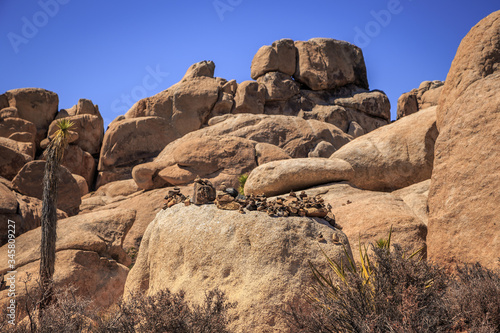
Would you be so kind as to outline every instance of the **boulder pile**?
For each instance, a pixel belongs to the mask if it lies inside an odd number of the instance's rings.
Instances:
[[[499,198],[500,121],[500,10],[478,23],[462,41],[445,82],[427,80],[398,100],[398,119],[390,124],[390,104],[384,92],[369,89],[363,54],[359,48],[346,42],[323,38],[300,41],[282,39],[260,48],[251,61],[251,80],[239,83],[214,76],[216,64],[207,60],[192,65],[178,83],[157,94],[138,101],[126,114],[115,118],[105,133],[98,106],[83,98],[72,108],[58,110],[58,95],[45,89],[29,88],[10,90],[0,96],[0,246],[0,254],[7,258],[8,220],[15,221],[18,272],[36,274],[39,257],[42,176],[45,163],[42,152],[52,139],[59,119],[66,118],[75,123],[59,177],[58,232],[55,283],[74,283],[81,294],[91,296],[96,304],[105,307],[137,290],[150,295],[167,288],[174,292],[184,289],[187,301],[201,302],[202,291],[220,287],[232,302],[238,302],[231,328],[237,332],[287,331],[287,324],[278,314],[280,306],[302,294],[311,281],[309,262],[321,269],[327,265],[323,252],[339,263],[352,256],[348,238],[366,245],[385,237],[392,226],[392,240],[408,251],[420,250],[430,259],[443,265],[476,261],[489,268],[499,268]],[[9,301],[5,290],[0,290],[0,305]],[[240,194],[237,190],[244,175],[248,176]],[[0,275],[10,268],[0,265]],[[128,268],[137,252],[133,269]]]

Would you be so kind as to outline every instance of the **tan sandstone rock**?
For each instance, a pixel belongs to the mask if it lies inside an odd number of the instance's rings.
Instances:
[[[11,145],[7,140],[15,142],[14,140],[6,139],[0,141],[0,176],[5,178],[11,181],[15,176],[21,169],[24,165],[33,159],[32,157],[26,154],[20,152]]]
[[[302,217],[274,218],[259,212],[240,214],[236,211],[219,210],[214,205],[190,206],[177,205],[160,212],[145,233],[136,263],[129,274],[125,288],[125,294],[131,291],[141,291],[151,295],[167,288],[174,292],[184,289],[188,301],[201,302],[203,294],[198,291],[217,287],[224,291],[230,302],[238,302],[238,307],[231,315],[238,314],[230,328],[235,332],[287,332],[289,324],[279,315],[282,304],[302,294],[304,288],[310,283],[311,275],[309,261],[321,269],[326,268],[326,261],[320,249],[324,250],[334,261],[346,260],[342,244],[350,251],[348,240],[342,232],[333,228],[322,219]],[[334,244],[333,238],[340,240]]]
[[[331,157],[345,160],[351,164],[355,173],[350,182],[363,189],[374,190],[395,190],[430,178],[432,171],[434,155],[434,143],[438,134],[435,123],[436,119],[435,106],[406,117],[398,121],[357,138],[336,151]]]
[[[193,181],[197,175],[209,179],[217,186],[223,182],[228,186],[238,187],[238,176],[243,173],[247,173],[257,166],[256,161],[260,163],[255,146],[259,143],[272,144],[276,146],[273,150],[282,151],[275,158],[269,157],[260,161],[266,161],[289,157],[305,157],[322,142],[329,142],[337,149],[349,141],[350,137],[334,126],[317,121],[306,121],[297,117],[281,116],[240,114],[211,118],[210,126],[188,134],[166,146],[153,162],[141,164],[134,167],[132,175],[140,189],[149,189],[163,187],[167,184],[185,184]],[[218,149],[212,148],[207,142],[212,142],[212,146]]]
[[[401,118],[427,108],[438,105],[438,101],[444,84],[444,82],[437,80],[433,81],[423,81],[420,85],[418,89],[414,89],[409,92],[403,94],[399,97],[397,107],[397,119]]]
[[[264,113],[264,105],[266,97],[266,89],[264,85],[254,81],[242,81],[238,86],[234,99],[234,108],[233,113],[245,113],[260,114]]]
[[[56,115],[58,110],[58,96],[53,92],[44,89],[34,88],[22,88],[7,91],[5,94],[9,102],[9,106],[17,109],[20,118],[24,119],[33,123],[37,129],[37,142],[40,142],[46,135],[48,127]]]
[[[43,181],[45,166],[45,161],[36,160],[25,164],[12,181],[14,189],[19,192],[28,196],[37,198],[42,200],[43,190]],[[81,202],[80,189],[77,182],[69,171],[63,166],[61,166],[58,178],[58,196],[57,207],[65,212],[69,215],[73,215],[77,214],[79,210],[79,206]]]
[[[280,115],[257,115],[244,114],[240,115],[227,115],[210,119],[209,124],[210,126],[204,129],[208,135],[220,135],[229,134],[235,136],[242,137],[259,142],[272,144],[281,148],[289,155],[294,158],[305,157],[321,142],[330,142],[337,150],[351,140],[351,137],[340,130],[335,126],[320,121],[312,120],[306,120],[295,117]]]
[[[304,189],[309,187],[334,181],[348,180],[352,178],[354,174],[353,170],[350,164],[342,160],[338,159],[305,158],[293,159],[270,162],[262,165],[253,170],[246,181],[244,190],[246,195],[254,194],[255,195],[264,194],[267,196],[271,196]]]
[[[282,39],[277,41],[276,41],[270,46],[267,45],[260,48],[255,55],[252,61],[251,68],[251,78],[256,79],[268,72],[277,71],[289,75],[294,75],[296,64],[296,54],[297,52],[293,40],[289,39]]]
[[[427,233],[426,218],[417,214],[426,208],[426,201],[412,202],[411,207],[397,195],[377,191],[361,190],[345,182],[321,185],[305,191],[310,197],[320,194],[326,203],[330,204],[337,223],[342,227],[342,231],[347,235],[353,247],[355,261],[359,261],[359,243],[367,246],[381,239],[386,239],[392,226],[391,243],[400,245],[409,255],[422,248],[421,254],[426,256],[426,237]],[[398,191],[404,191],[406,197],[418,196],[424,184],[418,187],[414,185]],[[426,181],[428,189],[429,181]]]
[[[484,266],[490,268],[498,268],[500,264],[498,258],[500,251],[500,191],[500,174],[499,170],[500,148],[500,10],[486,17],[471,29],[461,42],[448,74],[439,102],[437,113],[437,123],[439,134],[435,148],[435,159],[429,195],[429,231],[428,242],[430,259],[443,264],[453,264],[457,262],[479,262]]]
[[[365,64],[361,49],[354,45],[347,42],[326,38],[314,38],[307,41],[295,41],[295,47],[297,48],[298,54],[296,69],[294,77],[297,81],[304,84],[313,90],[317,90],[332,89],[344,86],[351,83],[363,88],[368,89],[368,83]]]
[[[100,149],[104,134],[104,125],[102,117],[100,116],[88,114],[77,114],[77,115],[65,117],[67,119],[74,123],[74,124],[71,130],[78,133],[78,137],[73,143],[79,146],[83,150],[88,152],[91,154],[99,154]],[[48,135],[49,139],[52,139],[58,128],[57,125],[59,118],[50,124]]]
[[[264,86],[266,92],[265,101],[285,101],[289,99],[295,95],[299,93],[300,88],[298,83],[293,80],[289,75],[284,74],[280,72],[268,72],[262,76],[257,79],[257,83]]]
[[[17,141],[22,142],[31,143],[32,147],[30,156],[33,158],[35,157],[35,142],[37,130],[35,125],[33,123],[20,118],[11,118],[10,117],[0,121],[0,137],[5,137]]]

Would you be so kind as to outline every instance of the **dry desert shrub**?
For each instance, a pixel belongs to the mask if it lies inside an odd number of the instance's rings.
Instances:
[[[64,332],[72,333],[77,332],[128,333],[136,332],[189,333],[222,333],[229,332],[227,326],[230,321],[226,311],[236,306],[228,302],[223,292],[217,289],[207,292],[204,301],[201,305],[191,305],[186,302],[183,292],[175,293],[165,290],[153,296],[145,296],[139,293],[134,294],[126,301],[121,301],[111,310],[104,312],[91,306],[90,300],[77,296],[73,287],[63,289],[55,289],[55,302],[47,307],[39,320],[36,309],[38,305],[36,291],[30,291],[31,297],[26,298],[21,306],[25,306],[28,310],[29,315],[15,326],[9,324],[4,313],[0,321],[0,331],[8,333],[20,333],[29,332],[33,333]]]
[[[319,272],[312,267],[315,278],[310,292],[302,298],[288,304],[284,313],[294,332],[415,332],[476,332],[487,333],[500,332],[500,273],[486,269],[477,264],[458,267],[454,275],[447,274],[442,268],[415,257],[409,258],[398,246],[392,251],[381,243],[372,247],[374,255],[363,257],[368,253],[360,248],[361,264],[354,269],[330,263],[331,272]]]

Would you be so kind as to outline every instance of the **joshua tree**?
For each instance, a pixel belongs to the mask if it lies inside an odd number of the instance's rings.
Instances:
[[[41,243],[40,278],[41,291],[40,312],[52,301],[52,279],[54,274],[56,242],[57,208],[57,186],[59,167],[61,161],[65,150],[68,144],[69,130],[74,124],[67,119],[63,119],[57,123],[58,129],[44,153],[46,160],[44,177],[43,182],[43,200],[41,222],[41,228],[42,232]]]

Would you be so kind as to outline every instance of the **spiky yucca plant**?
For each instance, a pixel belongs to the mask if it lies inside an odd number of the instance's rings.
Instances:
[[[242,195],[244,195],[244,187],[249,175],[245,173],[246,174],[242,174],[238,177],[239,185],[238,192]]]
[[[43,182],[43,197],[41,223],[42,236],[41,241],[40,280],[42,290],[40,304],[40,316],[52,299],[52,280],[54,272],[56,247],[57,203],[57,183],[60,164],[63,158],[65,150],[68,144],[69,132],[74,123],[66,119],[62,119],[57,124],[58,129],[45,151],[44,154],[46,161]]]

